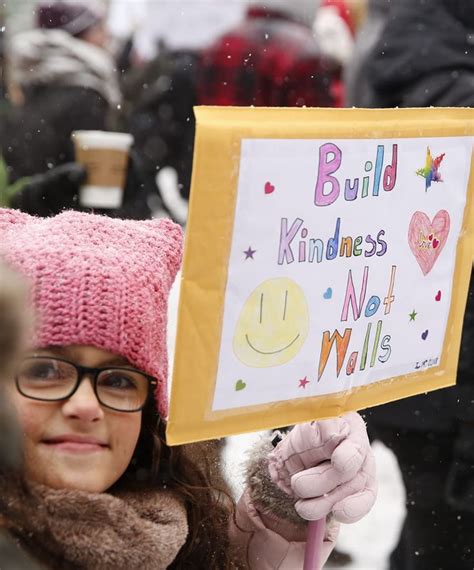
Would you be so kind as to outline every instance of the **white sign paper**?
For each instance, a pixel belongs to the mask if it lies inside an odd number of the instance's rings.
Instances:
[[[213,405],[213,411],[334,393],[439,365],[451,300],[456,246],[463,221],[472,145],[472,137],[446,137],[429,139],[290,140],[248,139],[242,141],[239,183],[225,301],[219,361]]]

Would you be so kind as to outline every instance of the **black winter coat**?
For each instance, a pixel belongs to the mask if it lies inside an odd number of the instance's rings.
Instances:
[[[144,68],[131,72],[122,87],[128,108],[127,117],[127,131],[134,136],[136,148],[142,158],[146,173],[154,178],[158,169],[169,166],[176,170],[182,198],[189,199],[191,181],[195,126],[193,106],[197,104],[196,85],[196,69],[199,55],[192,51],[163,51]]]
[[[385,107],[472,106],[474,99],[474,8],[471,0],[397,0],[392,5],[386,25],[379,42],[372,54],[370,69],[371,82],[376,94],[374,106]]]
[[[371,82],[376,96],[375,107],[474,106],[474,12],[471,0],[398,0],[393,3],[387,24],[369,62]],[[426,431],[446,431],[455,430],[460,421],[474,422],[474,279],[471,275],[471,282],[463,329],[463,333],[456,387],[449,388],[369,410],[367,416],[371,424]]]
[[[103,96],[93,89],[71,86],[48,85],[29,88],[25,94],[25,102],[23,106],[10,109],[2,119],[0,127],[0,143],[3,156],[8,166],[10,183],[19,178],[45,172],[51,168],[74,160],[74,150],[71,135],[74,130],[106,130],[109,109],[109,105]]]

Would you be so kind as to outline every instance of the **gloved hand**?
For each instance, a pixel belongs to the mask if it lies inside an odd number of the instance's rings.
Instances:
[[[369,442],[364,422],[359,414],[352,412],[339,418],[317,421],[295,426],[270,454],[268,461],[270,475],[274,483],[289,495],[297,499],[295,508],[299,516],[307,520],[317,520],[332,514],[337,521],[347,523],[356,522],[369,512],[376,499],[375,459]]]
[[[78,200],[79,188],[86,178],[86,169],[78,163],[68,163],[52,169],[43,174],[32,176],[22,189],[12,198],[10,206],[21,210],[31,215],[35,215],[44,217],[56,214],[65,209],[78,209]]]
[[[88,211],[113,217],[133,219],[151,219],[152,213],[147,201],[149,196],[155,195],[155,207],[162,203],[153,179],[145,174],[141,159],[133,149],[130,154],[122,206],[116,209],[83,208],[79,202],[80,187],[86,182],[87,172],[83,166],[74,162],[65,164],[54,168],[43,174],[39,174],[31,177],[27,184],[14,196],[10,203],[11,207],[19,209],[30,214],[44,217],[55,215],[66,209],[72,209],[82,211]]]

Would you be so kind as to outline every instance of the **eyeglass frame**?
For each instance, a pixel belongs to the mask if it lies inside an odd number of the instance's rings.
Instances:
[[[23,397],[36,401],[49,402],[56,402],[65,401],[72,397],[77,391],[84,378],[89,377],[94,393],[99,404],[104,407],[118,412],[129,413],[135,413],[143,410],[147,403],[152,393],[152,389],[158,385],[158,380],[154,377],[134,368],[130,368],[117,366],[99,367],[88,367],[80,365],[66,359],[50,356],[32,355],[34,356],[25,357],[22,362],[28,360],[52,360],[62,362],[71,365],[76,369],[77,379],[74,387],[70,393],[66,396],[61,398],[47,399],[34,397],[27,395],[20,389],[19,374],[15,374],[15,384],[18,391]],[[97,380],[101,372],[120,370],[138,373],[148,379],[149,383],[147,396],[142,406],[137,409],[129,410],[124,410],[112,407],[102,402],[97,390]]]

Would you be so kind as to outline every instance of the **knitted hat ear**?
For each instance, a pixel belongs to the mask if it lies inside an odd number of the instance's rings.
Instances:
[[[170,287],[174,281],[177,273],[181,265],[183,245],[183,233],[181,227],[170,220],[165,218],[160,218],[147,221],[146,223],[155,230],[155,240],[159,243],[160,249],[164,256],[169,273],[168,278],[168,287]]]

